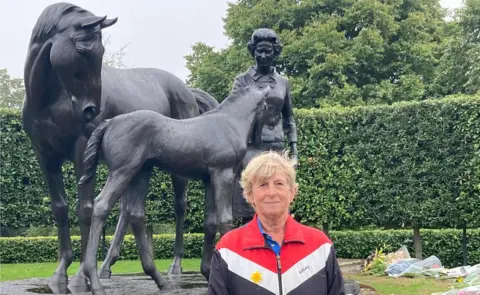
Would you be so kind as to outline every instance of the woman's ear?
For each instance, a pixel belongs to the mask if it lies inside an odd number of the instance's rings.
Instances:
[[[251,191],[250,192],[246,194],[246,197],[249,204],[253,206],[253,195]]]
[[[292,185],[292,201],[295,199],[298,193],[298,185],[294,185],[293,187]]]

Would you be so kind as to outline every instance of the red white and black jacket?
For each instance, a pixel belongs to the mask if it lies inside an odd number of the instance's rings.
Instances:
[[[212,258],[208,288],[208,295],[235,295],[239,294],[256,295],[345,295],[344,283],[331,240],[320,230],[300,224],[290,216],[287,220],[284,239],[278,257],[267,243],[257,224],[257,214],[251,221],[242,227],[230,231],[223,236],[217,244]]]

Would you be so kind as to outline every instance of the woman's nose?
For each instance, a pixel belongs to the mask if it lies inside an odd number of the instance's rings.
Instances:
[[[268,184],[267,189],[266,191],[267,195],[271,195],[276,193],[276,191],[274,185],[269,185]]]

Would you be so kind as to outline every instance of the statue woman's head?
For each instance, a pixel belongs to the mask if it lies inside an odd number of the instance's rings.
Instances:
[[[283,46],[278,38],[276,34],[273,30],[265,28],[261,28],[254,31],[248,43],[248,50],[255,59],[258,66],[264,67],[268,67],[272,65],[274,60],[279,56],[282,50]]]

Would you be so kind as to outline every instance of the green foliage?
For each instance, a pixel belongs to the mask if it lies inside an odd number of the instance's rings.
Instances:
[[[441,48],[441,56],[438,70],[438,74],[434,82],[435,92],[439,95],[445,95],[457,93],[476,93],[479,91],[480,79],[480,41],[478,33],[480,26],[480,0],[466,0],[462,8],[458,10],[454,17],[455,21],[460,26],[450,26],[448,32],[449,37],[445,39],[444,44]]]
[[[194,45],[192,54],[186,57],[190,73],[189,83],[196,87],[207,89],[217,98],[224,98],[230,89],[235,75],[245,71],[255,61],[247,54],[246,44],[254,30],[261,27],[272,28],[277,32],[285,48],[276,65],[279,71],[291,80],[294,105],[299,108],[338,105],[348,106],[357,105],[386,104],[403,100],[414,101],[436,96],[436,88],[433,83],[440,74],[438,68],[446,41],[455,30],[449,30],[450,27],[457,27],[457,23],[447,23],[444,19],[445,13],[441,8],[438,0],[393,1],[367,0],[356,1],[350,0],[306,0],[302,1],[280,0],[242,0],[230,4],[224,22],[225,34],[233,41],[230,46],[218,52],[204,44]]]
[[[231,46],[226,49],[216,51],[211,47],[203,43],[197,43],[192,46],[193,53],[185,57],[187,62],[186,66],[191,72],[195,72],[195,75],[190,75],[186,83],[200,88],[206,91],[214,97],[220,102],[225,99],[233,86],[233,81],[240,69],[246,69],[249,65],[251,57],[246,50],[237,46]]]
[[[330,235],[335,246],[337,257],[344,258],[366,258],[371,251],[388,245],[383,252],[394,252],[403,245],[407,246],[410,252],[413,253],[413,241],[412,230],[374,230],[372,231],[332,231]],[[58,242],[56,237],[33,237],[27,238],[17,237],[15,238],[0,238],[0,262],[5,263],[27,263],[56,261],[57,255]],[[436,255],[445,267],[455,267],[462,264],[462,257],[461,230],[422,230],[424,252],[425,256]],[[154,259],[168,259],[173,257],[174,235],[170,234],[153,235],[154,251]],[[186,234],[184,238],[185,244],[185,258],[201,258],[203,249],[203,234]],[[469,265],[480,263],[480,229],[468,230],[469,238]],[[133,236],[127,234],[121,249],[119,260],[134,260],[139,259]],[[72,244],[75,262],[79,260],[80,252],[80,240],[79,236],[72,236]],[[107,235],[106,239],[107,247],[109,247],[112,237]],[[97,257],[101,260],[101,250]]]
[[[110,38],[111,39],[110,35],[109,35],[104,32],[102,32],[103,37],[102,41],[103,47],[104,45],[105,51],[103,57],[102,64],[110,67],[121,68],[125,68],[129,67],[124,63],[124,57],[126,56],[126,52],[125,51],[129,44],[126,44],[121,47],[116,51],[111,51],[110,48],[111,42]]]
[[[478,152],[480,145],[480,96],[460,96],[443,99],[418,102],[403,102],[388,106],[343,108],[337,107],[321,110],[294,110],[298,129],[299,167],[298,171],[299,195],[291,208],[296,218],[306,224],[319,226],[327,223],[332,230],[370,226],[390,228],[409,227],[415,225],[422,227],[479,227],[480,210],[480,172],[480,156]],[[40,172],[30,143],[21,127],[18,111],[2,110],[0,116],[1,146],[1,227],[15,229],[33,226],[50,226],[54,224],[47,187]],[[150,224],[175,223],[173,195],[169,176],[156,170],[150,184],[147,205],[147,219]],[[187,232],[203,232],[204,189],[202,182],[191,182],[188,189],[188,202],[185,228]],[[68,198],[71,227],[78,224],[75,212],[76,202],[75,179],[72,164],[64,164],[65,185]],[[97,174],[97,195],[105,182],[107,170],[101,165]],[[109,216],[107,227],[115,226],[118,214],[118,205]]]
[[[478,226],[480,202],[479,193],[478,154],[480,125],[479,114],[480,100],[476,97],[453,97],[445,99],[420,102],[404,102],[388,106],[297,110],[296,114],[299,136],[300,167],[298,172],[300,196],[294,203],[294,211],[302,222],[320,225],[327,222],[334,227],[354,227],[373,224],[386,227],[410,226],[417,224],[426,227],[450,226],[459,227],[466,223],[470,227]]]
[[[0,69],[0,108],[11,108],[20,109],[22,105],[24,97],[24,88],[23,79],[18,78],[14,78],[9,75],[7,69]]]
[[[380,276],[385,275],[385,270],[387,266],[387,253],[385,253],[385,249],[389,246],[385,245],[379,249],[378,248],[374,250],[373,258],[362,270],[364,274],[371,275]]]
[[[1,202],[0,213],[1,217],[0,227],[28,228],[31,224],[45,225],[53,224],[49,204],[49,199],[45,182],[41,175],[37,160],[29,140],[22,128],[19,111],[12,109],[0,109],[0,155],[0,165],[1,169],[0,174],[0,180]]]
[[[373,250],[387,246],[382,252],[387,253],[394,252],[405,244],[411,256],[414,256],[413,230],[372,230],[370,231],[333,231],[330,235],[335,245],[337,257],[348,258],[366,258]],[[428,257],[432,255],[437,256],[445,267],[456,267],[463,264],[462,251],[462,230],[448,229],[437,230],[431,229],[425,229],[421,231],[423,251],[423,257]],[[468,237],[468,251],[469,257],[468,262],[471,266],[480,262],[480,229],[472,229],[467,231]]]
[[[2,249],[0,251],[0,258],[2,263],[52,262],[57,260],[58,253],[58,241],[56,237],[17,237],[13,238],[0,238],[0,244]],[[154,251],[154,259],[165,259],[173,257],[173,252],[175,235],[171,234],[153,235]],[[198,258],[202,256],[203,246],[203,234],[186,234],[184,238],[185,251],[184,258]],[[134,260],[139,259],[134,237],[131,235],[126,235],[122,245],[119,260]],[[76,261],[80,260],[80,236],[72,236],[72,244],[74,259]],[[108,248],[113,236],[106,236],[106,242]],[[98,251],[98,259],[101,260],[102,251]]]
[[[0,109],[0,131],[2,135],[0,139],[0,180],[1,202],[0,213],[1,217],[0,226],[3,231],[7,228],[16,229],[26,229],[32,226],[50,226],[55,224],[50,207],[50,199],[47,186],[41,172],[29,139],[22,128],[19,111],[11,109]],[[147,202],[148,222],[155,224],[175,222],[173,204],[173,193],[169,176],[155,170],[150,184],[149,197]],[[187,231],[200,231],[203,226],[203,185],[199,182],[191,182],[188,193],[189,195],[186,226]],[[76,181],[72,163],[65,163],[63,169],[66,193],[68,197],[70,226],[78,225],[78,220],[76,216]],[[97,174],[96,194],[98,194],[105,183],[107,171],[105,166],[100,165]],[[115,226],[118,216],[118,204],[111,213],[107,226]]]

